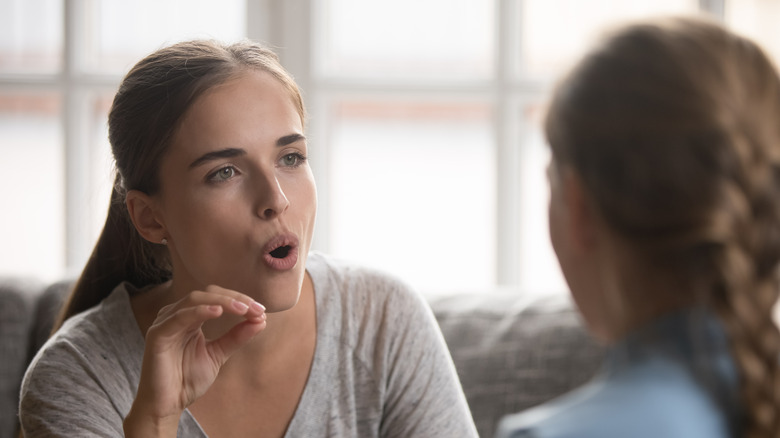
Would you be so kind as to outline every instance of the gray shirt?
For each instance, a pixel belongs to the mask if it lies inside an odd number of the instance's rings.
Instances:
[[[308,258],[307,269],[314,283],[317,314],[317,341],[310,374],[294,416],[286,433],[287,437],[475,437],[477,433],[451,359],[432,313],[423,298],[397,279],[373,270],[356,266],[313,252]],[[128,299],[133,287],[123,283],[98,306],[71,318],[37,354],[26,373],[21,390],[20,417],[26,436],[123,436],[122,423],[133,402],[139,381],[145,340],[133,316]],[[178,437],[206,437],[189,410],[180,419]]]

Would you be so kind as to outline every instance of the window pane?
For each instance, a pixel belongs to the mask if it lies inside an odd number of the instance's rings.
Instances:
[[[114,165],[108,140],[107,123],[107,115],[113,97],[110,93],[92,97],[89,108],[90,112],[88,121],[90,136],[89,141],[90,145],[88,156],[84,158],[90,171],[88,192],[85,197],[85,207],[89,212],[88,221],[79,225],[85,227],[85,233],[78,233],[88,238],[87,246],[91,249],[94,245],[105,223],[111,192],[113,187]],[[73,262],[75,268],[79,270],[86,263],[86,259]]]
[[[623,20],[663,14],[695,13],[698,9],[698,0],[659,0],[655,1],[631,0],[593,0],[589,1],[573,0],[524,0],[518,12],[518,23],[520,27],[520,54],[516,68],[521,75],[540,76],[556,74],[584,50],[588,48],[600,31]]]
[[[398,274],[426,293],[475,289],[484,290],[495,284],[495,156],[491,132],[491,113],[488,105],[468,103],[431,103],[350,101],[335,105],[330,162],[330,241],[332,254],[371,264]]]
[[[5,187],[0,193],[0,205],[4,206],[4,214],[0,215],[0,241],[6,250],[0,252],[0,274],[29,275],[41,278],[55,278],[64,271],[64,161],[59,117],[60,99],[54,95],[22,95],[0,94],[0,155],[5,166],[0,176],[0,186]]]
[[[322,12],[315,14],[321,33],[315,42],[315,52],[319,55],[317,66],[321,75],[335,77],[406,78],[480,79],[491,76],[493,70],[494,14],[494,1],[452,0],[320,0],[318,4]]]
[[[144,56],[162,46],[179,41],[196,38],[211,38],[231,43],[246,36],[245,0],[226,0],[217,2],[206,0],[139,0],[130,2],[121,0],[103,0],[89,3],[95,7],[93,25],[95,29],[96,40],[89,43],[93,45],[93,59],[87,59],[87,69],[123,73]]]
[[[33,72],[38,73],[50,73],[58,70],[60,65],[62,46],[63,20],[61,0],[2,0],[0,4],[0,72],[15,73]]]
[[[775,65],[780,66],[780,39],[778,35],[777,25],[780,21],[780,3],[776,0],[742,0],[725,2],[725,20],[728,26],[736,31],[757,41],[773,58]]]

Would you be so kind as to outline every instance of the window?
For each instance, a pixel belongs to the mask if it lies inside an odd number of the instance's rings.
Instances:
[[[316,75],[321,78],[361,80],[372,79],[405,79],[416,82],[422,79],[466,80],[478,78],[487,79],[492,76],[495,53],[494,33],[495,5],[489,1],[455,0],[398,0],[392,1],[360,0],[322,0],[312,2],[316,10],[314,28],[318,30],[313,41]]]
[[[549,155],[539,128],[540,111],[554,77],[573,60],[605,26],[626,19],[656,14],[710,11],[734,28],[762,41],[776,58],[780,53],[772,26],[780,13],[774,1],[662,0],[481,0],[236,0],[217,2],[202,0],[148,0],[128,2],[117,0],[4,0],[0,2],[0,153],[8,166],[0,202],[11,212],[0,219],[0,240],[9,251],[0,256],[0,274],[28,274],[50,279],[79,273],[102,226],[112,183],[105,119],[115,88],[130,65],[159,46],[197,36],[231,41],[245,37],[270,43],[302,88],[309,112],[308,133],[320,204],[313,248],[394,272],[427,294],[435,294],[509,287],[534,292],[566,290],[547,237],[547,188],[544,171]]]
[[[780,38],[778,38],[776,25],[780,20],[780,2],[772,0],[741,0],[739,1],[730,1],[725,3],[724,19],[727,24],[736,31],[762,43],[763,47],[774,60],[776,66],[780,65]]]
[[[0,5],[0,73],[55,73],[61,69],[61,56],[63,51],[62,28],[63,4],[62,0],[4,0]]]
[[[638,1],[516,0],[482,1],[456,0],[316,0],[312,3],[311,66],[303,74],[308,100],[313,103],[311,130],[321,158],[327,162],[319,167],[318,180],[326,182],[326,216],[320,215],[320,242],[329,253],[377,265],[398,274],[428,294],[491,289],[504,286],[535,292],[567,290],[547,238],[547,186],[544,172],[549,155],[539,130],[539,110],[553,77],[581,50],[601,27],[617,20],[659,13],[695,12],[699,5],[693,0]]]
[[[1,175],[3,215],[0,239],[5,250],[0,252],[0,264],[6,272],[32,275],[37,272],[60,272],[65,241],[64,200],[62,194],[64,175],[64,155],[61,148],[60,111],[61,98],[57,93],[21,91],[17,92],[0,91],[0,131],[2,135],[2,145],[0,151],[4,168]]]
[[[450,291],[464,288],[485,290],[495,284],[496,237],[495,232],[495,153],[491,131],[491,106],[485,102],[457,102],[426,100],[413,95],[408,99],[334,98],[330,104],[328,124],[330,128],[328,161],[329,187],[328,202],[330,214],[328,233],[330,252],[411,276],[417,286],[428,291]]]

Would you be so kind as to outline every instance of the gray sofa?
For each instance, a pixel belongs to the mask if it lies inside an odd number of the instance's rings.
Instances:
[[[502,416],[539,404],[589,380],[599,367],[603,352],[585,333],[567,296],[553,296],[530,298],[521,293],[511,291],[464,294],[429,299],[449,347],[481,438],[492,437],[498,421]],[[49,284],[30,279],[0,278],[0,438],[10,438],[15,436],[19,384],[28,362],[48,336],[54,316],[71,282],[65,281]]]

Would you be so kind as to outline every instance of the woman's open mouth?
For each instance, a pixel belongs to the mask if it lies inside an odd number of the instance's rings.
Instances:
[[[298,237],[292,234],[278,235],[271,239],[266,245],[264,251],[264,260],[267,266],[276,270],[288,270],[292,268],[296,265],[298,258]]]
[[[291,249],[291,246],[287,245],[285,245],[274,250],[269,253],[271,256],[277,259],[282,259],[286,257],[287,257]]]

